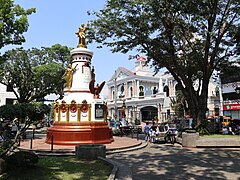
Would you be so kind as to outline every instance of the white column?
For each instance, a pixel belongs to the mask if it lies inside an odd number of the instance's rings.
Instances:
[[[163,91],[162,78],[160,77],[159,81],[159,85],[158,92],[160,93],[164,92]]]
[[[136,96],[138,97],[139,95],[139,80],[136,80],[136,94],[137,92]]]

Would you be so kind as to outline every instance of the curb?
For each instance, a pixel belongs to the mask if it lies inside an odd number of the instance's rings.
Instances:
[[[108,180],[115,180],[117,171],[118,171],[118,167],[116,163],[114,162],[116,161],[109,160],[105,158],[101,157],[98,157],[98,159],[99,159],[106,162],[107,163],[113,166],[113,168],[110,175],[109,176]]]
[[[137,145],[130,147],[113,150],[110,150],[106,152],[107,155],[112,154],[126,152],[132,151],[144,148],[148,146],[148,142],[143,142],[145,143],[142,142],[138,145]]]
[[[113,160],[104,158],[103,157],[99,157],[97,158],[113,166],[113,168],[109,176],[108,180],[112,180],[116,179],[116,176],[118,172],[123,172],[121,173],[125,175],[124,179],[128,180],[132,180],[132,173],[131,169],[130,169],[124,165]],[[49,150],[45,151],[41,150],[33,150],[18,148],[19,149],[33,152],[40,156],[60,156],[64,157],[65,156],[75,156],[75,151],[65,151],[57,150],[53,151]],[[127,147],[121,148],[116,149],[106,150],[106,155],[124,152],[132,151],[144,148],[148,146],[148,142],[147,142],[143,141],[145,142],[140,142],[139,144]]]
[[[75,156],[75,150],[52,150],[54,151],[48,150],[41,150],[31,149],[19,148],[21,147],[17,148],[24,151],[28,151],[33,152],[40,156]],[[139,143],[131,146],[118,148],[110,149],[106,149],[106,155],[111,154],[117,153],[130,151],[137,150],[143,148],[145,148],[148,144],[147,142],[143,141],[142,142],[140,141]]]

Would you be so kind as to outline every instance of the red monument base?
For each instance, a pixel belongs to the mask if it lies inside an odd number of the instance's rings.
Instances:
[[[92,144],[106,144],[110,143],[114,141],[113,138],[112,130],[108,127],[106,122],[82,122],[68,123],[70,122],[63,123],[55,122],[52,127],[48,128],[47,133],[47,138],[45,142],[49,144],[50,144],[59,145],[69,145]]]

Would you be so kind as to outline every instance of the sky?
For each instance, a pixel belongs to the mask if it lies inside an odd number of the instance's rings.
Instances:
[[[88,16],[86,11],[98,11],[103,8],[106,2],[105,0],[60,0],[15,0],[15,4],[19,4],[21,6],[25,9],[32,8],[36,8],[36,12],[29,16],[28,15],[29,26],[28,31],[24,34],[26,42],[19,46],[8,46],[3,48],[2,50],[5,51],[9,49],[19,47],[23,47],[27,49],[34,47],[49,47],[57,43],[66,46],[75,48],[78,43],[78,38],[75,33],[83,22],[85,25],[89,20],[93,20],[95,18],[92,16]],[[128,55],[119,53],[112,53],[108,47],[105,47],[100,49],[96,48],[99,44],[92,43],[87,45],[87,48],[93,51],[92,66],[94,66],[96,75],[96,83],[100,83],[103,81],[108,81],[114,73],[118,67],[122,66],[130,70],[133,70],[134,64],[133,60],[128,60]],[[105,87],[103,91],[106,91],[106,84]]]

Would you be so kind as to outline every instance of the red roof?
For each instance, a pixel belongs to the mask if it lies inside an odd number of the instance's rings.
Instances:
[[[135,75],[135,73],[131,71],[124,67],[119,67],[122,69],[123,69],[128,72]]]
[[[145,60],[147,59],[142,56],[141,56],[136,59],[139,61],[147,61]]]

